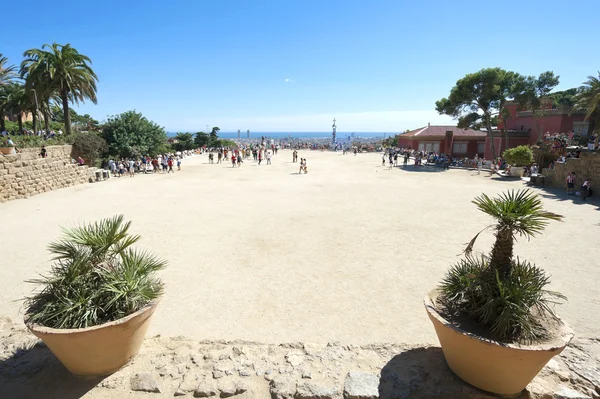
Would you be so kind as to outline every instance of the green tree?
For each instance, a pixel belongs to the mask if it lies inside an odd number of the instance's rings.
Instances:
[[[525,145],[509,148],[503,152],[503,158],[510,164],[516,166],[525,166],[531,164],[534,160],[532,151],[530,147]]]
[[[173,148],[177,151],[182,151],[191,150],[195,148],[194,137],[192,133],[177,133],[175,137],[176,141],[178,142],[173,145]]]
[[[57,93],[62,103],[65,126],[65,134],[71,134],[71,123],[68,103],[73,102],[77,104],[86,100],[91,100],[94,104],[98,102],[96,95],[97,89],[96,84],[98,80],[97,76],[90,66],[91,62],[90,58],[80,53],[69,44],[63,45],[53,43],[52,45],[44,44],[41,49],[29,49],[24,54],[25,59],[21,65],[21,74],[28,82],[37,82],[44,81],[48,91]]]
[[[195,135],[194,139],[194,143],[195,143],[197,147],[201,147],[206,146],[209,144],[210,136],[207,134],[203,132],[197,132]]]
[[[107,150],[107,144],[105,140],[96,133],[90,132],[84,132],[82,133],[77,133],[73,135],[73,151],[75,156],[80,156],[90,165],[94,165],[98,159],[102,157]]]
[[[209,139],[210,146],[214,147],[219,146],[217,142],[218,138],[218,134],[220,130],[220,128],[218,127],[213,127],[209,135],[210,136]]]
[[[553,101],[553,108],[557,108],[561,105],[565,105],[571,107],[575,105],[575,97],[578,91],[577,88],[566,89],[568,90],[558,91],[550,94],[549,96]]]
[[[547,114],[548,102],[552,100],[548,95],[559,83],[559,76],[555,76],[552,71],[547,71],[542,73],[537,77],[533,76],[529,76],[521,82],[520,87],[516,90],[520,92],[516,96],[517,101],[522,109],[526,109],[532,111],[538,137],[538,141],[541,141],[543,133],[541,127],[541,119]]]
[[[131,157],[148,154],[152,156],[156,155],[165,144],[167,138],[166,133],[164,128],[147,119],[140,113],[133,111],[126,112],[109,118],[103,126],[102,133],[102,137],[106,140],[110,154],[120,157]]]
[[[16,76],[16,67],[13,65],[8,65],[8,58],[4,57],[2,53],[0,53],[0,87],[9,84]]]
[[[478,129],[485,128],[490,139],[492,155],[495,159],[497,155],[493,138],[492,125],[493,118],[499,114],[507,100],[512,96],[512,88],[514,81],[519,75],[499,68],[488,68],[467,75],[458,81],[452,89],[448,98],[443,98],[436,102],[436,109],[439,114],[449,115],[458,120],[458,126],[462,128],[469,128]]]
[[[19,133],[23,131],[23,126],[22,113],[28,110],[28,99],[25,91],[25,87],[23,84],[16,82],[12,82],[4,87],[5,104],[4,108],[9,115],[13,115],[17,117]]]
[[[600,134],[600,70],[598,73],[598,77],[592,76],[588,76],[588,80],[579,88],[578,92],[574,97],[574,105],[572,110],[580,110],[585,111],[585,120],[591,120],[589,132],[594,132]]]

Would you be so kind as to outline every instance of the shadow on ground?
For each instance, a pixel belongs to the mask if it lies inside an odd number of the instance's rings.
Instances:
[[[412,165],[406,165],[408,166],[400,165],[402,166],[394,167],[394,169],[399,169],[403,171],[412,172],[445,172],[449,169],[445,169],[441,167],[430,165],[422,165],[418,166]]]
[[[393,357],[382,369],[379,387],[379,399],[436,399],[469,398],[490,399],[498,397],[477,389],[467,384],[453,374],[445,361],[441,347],[427,347],[408,350]],[[526,392],[518,398],[530,398]]]
[[[19,399],[24,398],[73,399],[80,398],[101,382],[103,378],[76,378],[67,370],[44,344],[40,342],[30,347],[19,348],[8,358],[0,359],[0,397],[4,398]]]

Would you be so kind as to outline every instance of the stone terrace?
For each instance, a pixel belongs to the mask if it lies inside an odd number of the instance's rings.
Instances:
[[[46,147],[49,155],[45,158],[39,158],[39,148],[24,148],[21,153],[10,155],[0,155],[0,202],[17,199],[25,198],[51,190],[88,182],[95,177],[95,168],[82,167],[71,163],[71,157],[72,145]]]

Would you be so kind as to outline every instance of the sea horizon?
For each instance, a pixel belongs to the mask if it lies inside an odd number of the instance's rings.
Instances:
[[[301,139],[318,139],[331,138],[333,132],[254,132],[250,131],[250,139],[259,139],[262,137],[276,139],[290,138]],[[337,139],[345,139],[349,137],[354,138],[381,138],[393,136],[401,133],[399,132],[337,132]],[[230,139],[238,139],[238,132],[226,132],[220,131],[218,134],[219,138]],[[247,139],[247,132],[240,132],[240,139]],[[168,137],[174,137],[178,132],[167,132]],[[189,133],[195,134],[195,132],[186,132]]]

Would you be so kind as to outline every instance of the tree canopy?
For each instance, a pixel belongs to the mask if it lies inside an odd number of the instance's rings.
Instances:
[[[517,83],[515,97],[521,108],[531,111],[535,122],[536,130],[538,136],[538,140],[541,140],[543,133],[541,127],[541,119],[546,113],[548,106],[552,107],[552,103],[546,105],[543,101],[552,100],[549,96],[550,92],[559,84],[559,76],[555,76],[552,71],[547,71],[542,73],[537,77],[533,76],[529,76]]]
[[[53,43],[52,45],[44,44],[41,49],[31,49],[24,52],[25,58],[21,65],[21,76],[26,80],[28,89],[35,89],[45,103],[54,94],[58,95],[62,104],[64,116],[66,134],[71,134],[71,123],[69,109],[69,102],[79,103],[89,99],[95,104],[97,100],[96,94],[97,90],[96,85],[98,78],[92,68],[90,58],[80,53],[68,44],[64,45]]]
[[[192,133],[177,133],[175,137],[176,141],[172,146],[175,151],[182,151],[191,150],[197,147],[196,146],[194,141],[194,137]]]
[[[458,120],[458,127],[478,129],[485,128],[491,141],[491,148],[494,158],[497,155],[493,138],[492,127],[493,118],[499,114],[507,100],[513,97],[514,83],[523,78],[519,74],[499,68],[486,68],[474,73],[469,74],[458,80],[447,98],[443,98],[436,102],[436,109],[438,113],[450,116]]]
[[[116,116],[110,117],[104,125],[102,131],[102,136],[107,142],[110,154],[120,157],[133,157],[147,154],[153,156],[158,154],[164,147],[167,136],[164,128],[147,119],[140,113],[133,111],[128,111]]]
[[[598,73],[598,77],[592,76],[588,76],[588,80],[579,88],[578,92],[574,97],[574,103],[573,110],[581,110],[585,111],[585,119],[591,121],[590,132],[600,132],[600,70]]]

